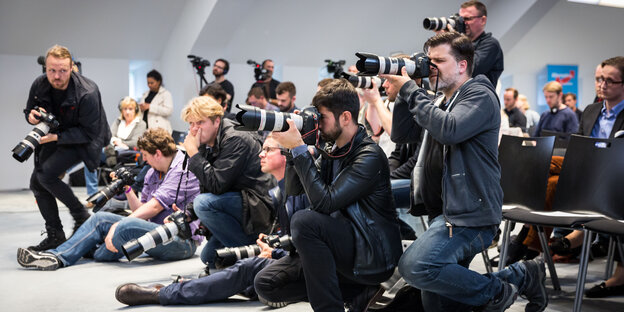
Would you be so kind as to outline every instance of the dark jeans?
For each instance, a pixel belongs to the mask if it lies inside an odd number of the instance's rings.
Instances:
[[[181,283],[177,283],[171,284],[161,289],[159,293],[159,300],[162,305],[188,304],[202,304],[226,299],[233,295],[243,292],[249,294],[253,294],[253,284],[256,274],[277,260],[254,257],[237,261],[234,265],[216,273],[197,279]]]
[[[300,259],[299,255],[290,253],[291,255],[286,256],[275,261],[257,273],[253,283],[257,294],[271,302],[296,302],[306,300],[307,296],[306,286]]]
[[[59,178],[68,169],[81,161],[75,148],[60,146],[50,145],[41,149],[35,161],[35,168],[31,176],[30,187],[34,194],[39,209],[45,221],[45,226],[48,231],[53,230],[62,231],[63,228],[59,216],[58,206],[56,200],[57,198],[69,209],[72,216],[76,221],[81,221],[88,218],[89,214],[78,199],[74,194],[70,187]]]

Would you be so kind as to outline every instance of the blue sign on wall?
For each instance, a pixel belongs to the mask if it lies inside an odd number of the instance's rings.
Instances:
[[[538,74],[537,96],[538,112],[542,112],[548,110],[548,108],[544,98],[542,90],[545,84],[551,81],[556,81],[562,84],[563,94],[568,93],[573,93],[577,95],[577,98],[580,98],[578,80],[578,65],[546,65],[544,69]]]

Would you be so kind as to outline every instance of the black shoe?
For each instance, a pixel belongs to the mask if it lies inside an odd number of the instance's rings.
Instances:
[[[70,239],[73,236],[82,225],[83,224],[88,220],[90,216],[88,214],[86,218],[82,218],[77,220],[75,220],[74,225],[72,232],[72,234],[70,235]]]
[[[558,237],[554,239],[550,242],[549,246],[553,253],[559,255],[570,255],[572,252],[571,244],[569,240],[567,238],[563,237]]]
[[[23,267],[30,268],[34,268],[40,270],[48,271],[55,270],[62,267],[62,262],[54,255],[50,253],[34,251],[27,249],[22,248],[18,248],[17,255],[17,262]]]
[[[591,245],[591,255],[595,258],[599,258],[606,257],[608,254],[608,243],[604,243],[600,241]]]
[[[545,285],[545,266],[543,258],[538,258],[523,262],[526,268],[523,286],[523,290],[520,295],[523,296],[530,302],[525,307],[525,312],[543,312],[548,304],[548,297]]]
[[[130,306],[152,304],[160,304],[159,299],[159,292],[163,285],[159,284],[150,285],[146,287],[141,286],[133,283],[130,283],[121,285],[116,289],[115,296],[118,301],[122,303]]]
[[[41,241],[38,245],[34,246],[29,246],[28,249],[35,251],[43,251],[51,249],[54,249],[66,241],[65,235],[62,230],[48,230],[47,232],[43,231],[40,235],[47,234],[46,238]]]
[[[518,294],[516,286],[510,283],[502,282],[502,289],[500,294],[495,298],[490,301],[481,311],[484,312],[495,312],[504,311],[508,308],[514,303],[517,298]]]
[[[589,298],[600,298],[607,297],[624,295],[624,285],[621,285],[609,287],[606,286],[605,282],[602,283],[593,287],[585,292],[585,296]]]
[[[369,286],[364,289],[361,293],[354,297],[350,304],[348,306],[348,312],[364,312],[368,311],[369,307],[377,301],[384,293],[385,289],[379,285],[375,286]]]
[[[528,251],[528,247],[521,242],[516,240],[515,237],[512,237],[511,241],[508,248],[508,255],[506,260],[506,264],[509,265],[517,262],[523,259]]]
[[[258,296],[258,300],[265,305],[270,307],[273,308],[281,308],[291,303],[292,302],[277,302],[269,301],[264,298],[260,296]]]

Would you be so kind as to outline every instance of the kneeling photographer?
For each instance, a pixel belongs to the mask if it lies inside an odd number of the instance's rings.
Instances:
[[[127,217],[105,212],[99,212],[90,217],[76,232],[70,239],[56,248],[40,252],[19,248],[17,261],[21,266],[42,270],[55,270],[61,267],[73,265],[82,257],[94,250],[93,257],[96,261],[115,261],[122,257],[121,246],[128,241],[140,237],[163,224],[164,219],[172,213],[174,204],[183,207],[200,193],[198,179],[186,168],[186,157],[183,152],[177,151],[172,137],[166,130],[159,128],[147,130],[139,139],[137,144],[144,158],[152,167],[145,176],[141,200],[132,192],[129,186],[125,186],[127,199],[132,213]],[[191,257],[203,238],[195,235],[192,239],[182,240],[177,237],[167,245],[160,245],[147,251],[150,256],[160,260],[179,260]],[[191,224],[192,230],[197,229],[198,224]]]
[[[380,147],[367,135],[363,126],[357,124],[359,101],[355,88],[346,80],[340,79],[325,85],[313,98],[312,105],[317,108],[321,116],[319,126],[321,136],[327,144],[319,146],[320,158],[315,162],[293,120],[288,120],[289,130],[282,133],[273,132],[273,136],[284,148],[289,148],[293,158],[288,164],[286,174],[287,193],[291,195],[306,194],[311,204],[310,209],[300,211],[293,216],[291,223],[292,240],[298,255],[281,258],[257,274],[254,285],[259,296],[273,302],[291,301],[306,295],[314,311],[344,311],[344,301],[349,302],[350,309],[356,311],[365,310],[369,300],[381,291],[379,284],[391,276],[402,252],[399,228],[390,185],[388,161]],[[299,259],[302,264],[304,276],[293,276],[289,284],[271,283],[271,279],[280,269],[287,270]]]
[[[227,250],[244,250],[233,257],[243,259],[237,261],[231,266],[223,270],[201,278],[172,284],[165,287],[147,286],[142,286],[132,283],[122,285],[117,288],[116,297],[120,302],[129,305],[156,304],[168,305],[179,304],[200,304],[223,300],[235,294],[243,293],[250,297],[254,297],[254,289],[253,284],[254,278],[259,271],[287,254],[285,250],[278,248],[272,248],[267,244],[265,235],[261,233],[256,245],[251,247],[258,256],[244,259],[243,254],[248,255],[245,247],[232,247]],[[259,155],[262,172],[271,174],[279,181],[278,185],[269,191],[271,195],[278,218],[280,239],[283,243],[288,240],[291,216],[296,212],[305,208],[308,204],[306,195],[292,196],[286,196],[283,179],[286,163],[286,157],[280,153],[284,149],[269,135],[265,141],[262,150]],[[294,274],[300,274],[301,267],[297,266],[294,268]],[[280,303],[275,303],[270,306],[278,307]]]

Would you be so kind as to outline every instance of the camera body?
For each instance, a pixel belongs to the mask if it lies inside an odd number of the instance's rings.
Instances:
[[[224,268],[232,265],[239,260],[252,257],[257,256],[261,253],[261,249],[256,243],[251,245],[236,247],[227,247],[216,250],[215,265],[218,268]],[[289,251],[294,250],[294,248],[290,235],[278,236],[280,235],[267,235],[261,240],[273,248],[280,248]]]
[[[257,81],[263,81],[267,79],[268,77],[268,70],[263,68],[262,65],[250,59],[247,62],[247,64],[254,66],[254,79]]]
[[[318,110],[314,107],[307,107],[297,114],[293,113],[285,113],[265,110],[249,105],[236,105],[240,110],[236,115],[236,119],[240,125],[235,126],[235,130],[254,131],[274,131],[281,132],[289,130],[289,124],[285,121],[289,118],[293,120],[297,128],[300,132],[304,141],[308,145],[312,145],[316,143],[318,138],[318,128],[320,117]]]
[[[35,117],[41,121],[29,132],[25,138],[12,149],[13,157],[20,162],[23,162],[31,156],[35,149],[39,146],[41,138],[46,135],[52,130],[58,127],[59,123],[53,114],[43,111],[37,106],[33,108],[39,111],[40,115]]]
[[[408,75],[412,78],[424,78],[429,76],[431,62],[427,56],[422,52],[414,53],[409,59],[390,57],[383,57],[370,53],[358,52],[354,54],[360,59],[355,63],[360,76],[375,76],[380,74],[401,75],[402,68],[405,67]]]
[[[110,185],[100,190],[89,197],[86,201],[94,204],[94,210],[101,208],[106,202],[116,195],[123,193],[123,186],[133,184],[135,176],[128,168],[124,167],[120,167],[115,171],[115,175],[117,179],[113,181]]]
[[[342,73],[344,72],[343,66],[346,64],[345,60],[333,61],[329,59],[326,59],[325,62],[327,62],[327,69],[328,73],[334,73],[333,78],[337,79],[342,77]]]
[[[439,17],[441,18],[431,17],[425,18],[423,21],[423,27],[428,30],[438,31],[447,29],[447,25],[451,25],[455,31],[461,33],[465,33],[466,29],[465,26],[465,22],[463,18],[456,13],[448,17]]]

